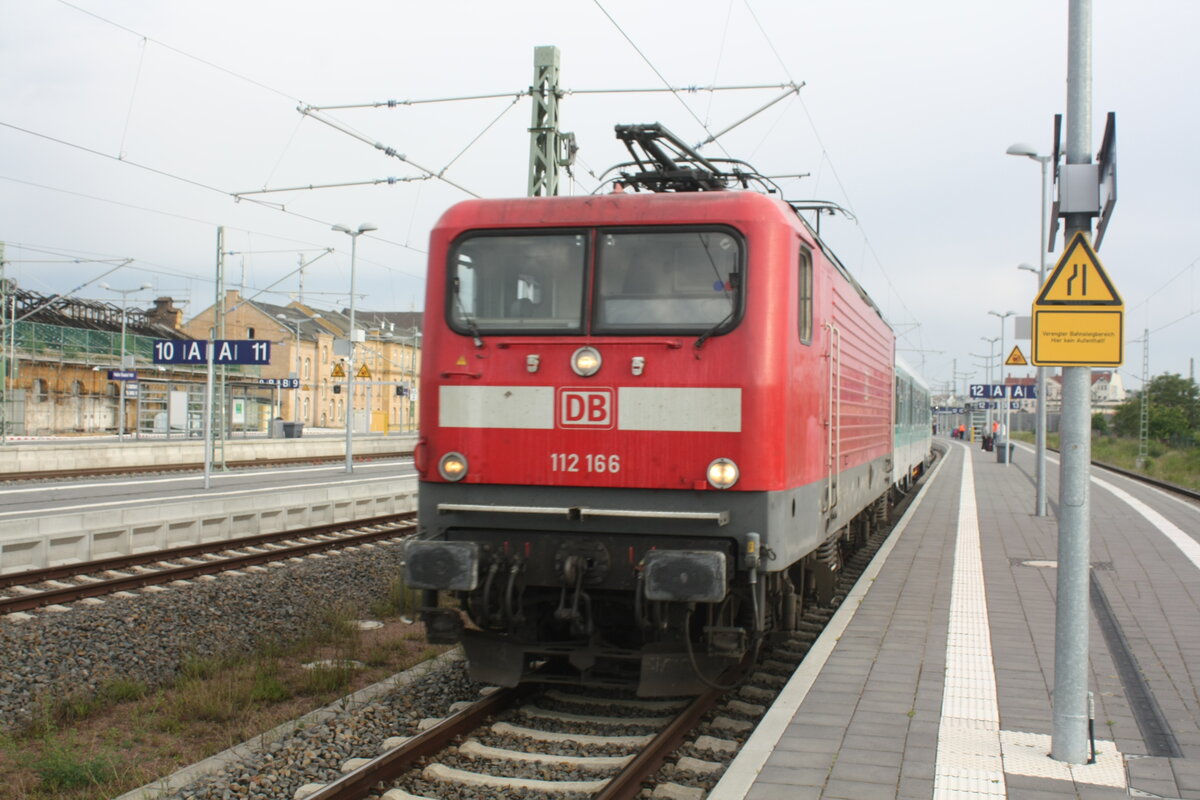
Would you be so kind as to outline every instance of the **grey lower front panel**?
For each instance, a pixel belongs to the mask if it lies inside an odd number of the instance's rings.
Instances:
[[[660,490],[431,483],[421,482],[419,497],[420,537],[438,539],[459,538],[471,530],[551,533],[582,538],[617,534],[675,541],[714,537],[735,543],[734,552],[742,554],[748,533],[759,534],[764,558],[760,568],[766,571],[782,570],[804,557],[886,491],[891,481],[891,459],[883,458],[840,475],[834,493],[829,493],[824,482],[774,492]],[[733,569],[745,568],[740,559]]]

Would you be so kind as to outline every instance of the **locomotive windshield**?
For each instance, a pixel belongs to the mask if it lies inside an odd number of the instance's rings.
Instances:
[[[744,255],[740,238],[728,229],[644,228],[595,232],[595,288],[589,328],[595,334],[655,333],[713,335],[735,320],[739,308]],[[450,252],[447,314],[452,329],[465,334],[584,333],[584,290],[589,280],[589,235],[583,232],[555,233],[480,233],[461,238]]]
[[[735,317],[740,279],[741,249],[738,239],[728,231],[661,231],[601,233],[597,254],[597,287],[593,330],[598,333],[621,333],[639,331],[662,333],[703,333]]]
[[[460,241],[451,253],[449,283],[449,320],[454,329],[465,333],[553,331],[563,333],[581,331],[583,287],[586,273],[587,237],[581,233],[546,235],[478,235]]]

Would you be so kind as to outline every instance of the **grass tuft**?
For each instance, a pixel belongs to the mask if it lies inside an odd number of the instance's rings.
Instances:
[[[48,740],[42,754],[31,762],[30,766],[40,779],[44,788],[54,791],[78,789],[101,785],[114,779],[117,774],[111,759],[101,756],[83,757],[69,739],[65,741]]]

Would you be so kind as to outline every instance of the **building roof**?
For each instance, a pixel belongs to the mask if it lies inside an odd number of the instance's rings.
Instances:
[[[48,296],[20,288],[9,282],[9,293],[15,300],[15,320],[71,328],[120,333],[123,315],[128,334],[159,338],[183,339],[187,336],[171,323],[175,311],[171,297],[159,297],[150,310],[127,305],[123,312],[121,305],[108,301],[56,295]]]

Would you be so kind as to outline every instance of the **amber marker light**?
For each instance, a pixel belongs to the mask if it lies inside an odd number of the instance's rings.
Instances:
[[[727,489],[731,487],[737,482],[739,475],[738,467],[731,459],[719,458],[711,462],[707,470],[707,479],[712,486],[719,489]]]
[[[439,472],[443,478],[449,481],[459,481],[467,474],[468,468],[467,460],[462,454],[455,452],[449,452],[444,455],[439,462]]]
[[[600,353],[594,348],[587,346],[575,351],[571,358],[571,367],[576,374],[586,378],[598,372],[602,364]]]

